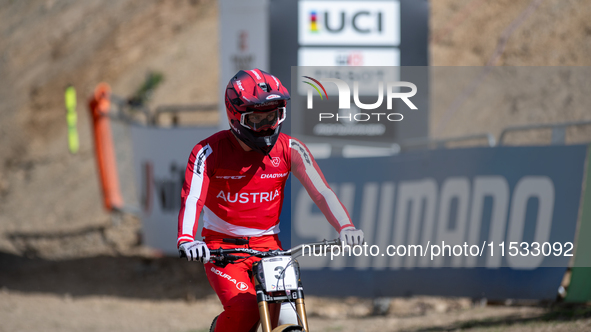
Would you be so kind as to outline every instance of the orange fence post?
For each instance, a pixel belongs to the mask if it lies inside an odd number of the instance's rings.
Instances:
[[[112,135],[109,115],[110,107],[110,97],[111,89],[109,85],[105,83],[100,83],[95,89],[94,94],[89,102],[89,106],[92,117],[93,125],[95,148],[95,152],[103,195],[103,200],[105,208],[109,211],[120,209],[123,207],[123,201],[120,190],[117,168]]]

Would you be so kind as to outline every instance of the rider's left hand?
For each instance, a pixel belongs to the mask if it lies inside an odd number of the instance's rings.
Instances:
[[[342,229],[339,234],[339,239],[340,237],[341,242],[351,246],[363,244],[364,240],[364,236],[363,231],[350,226]]]

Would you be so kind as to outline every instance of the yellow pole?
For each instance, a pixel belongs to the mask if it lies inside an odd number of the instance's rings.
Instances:
[[[68,128],[68,141],[69,149],[70,153],[75,154],[79,151],[79,139],[77,129],[76,97],[76,92],[73,86],[68,86],[65,91],[65,105],[67,110],[66,117]]]

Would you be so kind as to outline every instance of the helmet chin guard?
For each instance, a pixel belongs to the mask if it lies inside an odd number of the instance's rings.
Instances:
[[[245,128],[239,128],[233,129],[237,126],[236,125],[231,125],[231,130],[236,136],[240,140],[253,150],[263,154],[264,155],[268,155],[277,141],[281,129],[281,125],[277,126],[276,130],[272,130],[270,134],[266,135],[255,135],[259,133],[257,133]]]
[[[239,139],[252,149],[264,155],[268,155],[277,141],[284,120],[286,116],[286,101],[290,99],[289,92],[275,76],[258,69],[253,69],[247,71],[241,70],[231,79],[226,88],[225,99],[226,110],[231,130]],[[254,121],[261,124],[260,129]],[[248,119],[258,119],[251,121]],[[265,114],[268,118],[264,119]],[[275,116],[268,116],[270,114]]]

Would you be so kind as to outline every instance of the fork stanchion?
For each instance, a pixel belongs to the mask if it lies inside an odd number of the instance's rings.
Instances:
[[[257,278],[254,278],[256,294],[257,294],[257,300],[259,312],[260,320],[262,327],[263,332],[271,332],[271,319],[268,303],[265,298],[263,289],[259,282],[258,282]]]

